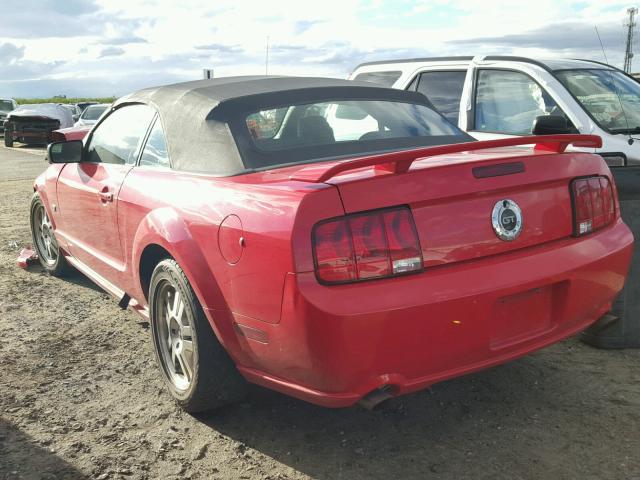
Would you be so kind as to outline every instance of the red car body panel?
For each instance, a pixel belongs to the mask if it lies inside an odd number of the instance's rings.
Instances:
[[[58,241],[70,260],[115,294],[127,293],[134,300],[133,307],[144,312],[148,297],[140,273],[141,260],[150,248],[163,247],[182,266],[218,337],[246,379],[321,405],[336,407],[351,405],[376,388],[387,387],[395,394],[411,392],[445,379],[507,361],[570,336],[603,316],[623,286],[632,253],[633,235],[621,220],[617,203],[614,223],[580,239],[572,236],[573,217],[569,186],[573,178],[591,175],[613,176],[600,156],[584,153],[561,153],[517,147],[446,155],[414,162],[405,174],[369,166],[336,174],[322,182],[314,181],[335,165],[330,163],[291,167],[222,178],[166,170],[114,165],[78,164],[53,165],[35,182],[54,224]],[[424,271],[409,275],[344,285],[323,286],[315,277],[311,237],[315,223],[347,213],[407,204],[413,213],[424,258]],[[514,200],[523,208],[524,230],[516,242],[505,242],[495,237],[490,216],[494,203],[506,197]],[[522,162],[524,172],[476,179],[473,168],[513,162]]]
[[[80,140],[84,139],[88,132],[91,130],[92,126],[83,126],[75,127],[76,126],[67,128],[55,130],[51,134],[51,142],[67,141],[76,140]]]

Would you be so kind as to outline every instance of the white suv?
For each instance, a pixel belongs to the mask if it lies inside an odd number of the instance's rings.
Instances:
[[[416,90],[424,94],[445,117],[479,140],[536,134],[567,133],[597,134],[603,138],[603,148],[596,150],[613,166],[640,164],[640,85],[636,80],[620,70],[599,62],[583,60],[536,60],[522,57],[502,56],[476,56],[400,60],[365,63],[358,66],[349,78],[376,83],[400,89]]]

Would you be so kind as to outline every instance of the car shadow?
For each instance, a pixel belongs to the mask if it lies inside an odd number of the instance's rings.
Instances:
[[[378,411],[370,412],[360,407],[333,410],[316,406],[256,387],[248,400],[243,404],[195,417],[215,431],[221,433],[298,471],[317,479],[426,478],[442,473],[447,478],[505,478],[504,464],[510,465],[511,478],[539,478],[536,474],[528,475],[531,458],[528,452],[531,443],[545,442],[537,449],[551,452],[548,458],[553,459],[553,452],[566,447],[557,426],[577,419],[562,420],[566,414],[557,407],[559,397],[564,404],[571,402],[599,402],[601,392],[595,392],[579,380],[557,376],[552,365],[542,366],[535,356],[439,384],[431,390],[392,399]],[[579,451],[576,455],[589,456],[588,451]],[[547,457],[540,454],[542,468]],[[511,452],[522,452],[519,457]]]
[[[90,289],[94,291],[102,293],[106,293],[105,291],[93,282],[86,276],[78,270],[72,268],[61,280],[76,285]],[[44,270],[36,259],[36,262],[29,265],[27,269],[29,272],[36,273],[44,273]]]
[[[32,438],[22,432],[16,426],[0,417],[0,476],[1,480],[34,479],[54,479],[81,480],[90,478],[67,463],[45,447],[38,446]]]
[[[62,278],[67,282],[93,290],[102,293],[106,293],[104,290],[90,280],[90,279],[80,272],[74,269]]]
[[[47,148],[47,144],[25,144],[18,142],[14,142],[13,146],[9,148],[11,148],[17,150],[43,150],[43,151]],[[4,137],[4,135],[1,136]]]

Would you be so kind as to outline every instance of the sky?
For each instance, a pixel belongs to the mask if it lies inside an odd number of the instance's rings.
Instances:
[[[141,88],[202,78],[202,68],[212,68],[215,76],[265,74],[267,41],[269,45],[268,74],[345,77],[360,63],[367,61],[430,56],[511,54],[543,58],[560,57],[605,60],[595,29],[596,25],[609,62],[619,67],[623,63],[626,35],[624,26],[627,7],[635,5],[613,0],[527,0],[430,0],[394,1],[374,0],[270,1],[214,0],[0,0],[0,97],[95,96],[119,96]],[[640,44],[638,55],[634,71],[640,71]]]

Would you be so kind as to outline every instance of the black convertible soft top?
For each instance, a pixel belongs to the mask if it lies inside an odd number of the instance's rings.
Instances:
[[[133,103],[148,104],[157,110],[162,123],[173,168],[184,171],[203,172],[219,175],[233,175],[247,171],[229,126],[234,119],[249,112],[286,105],[310,103],[325,100],[376,99],[415,103],[431,106],[425,96],[419,93],[385,88],[372,83],[328,78],[269,76],[239,76],[186,82],[144,89],[123,97],[115,102],[114,108]]]

